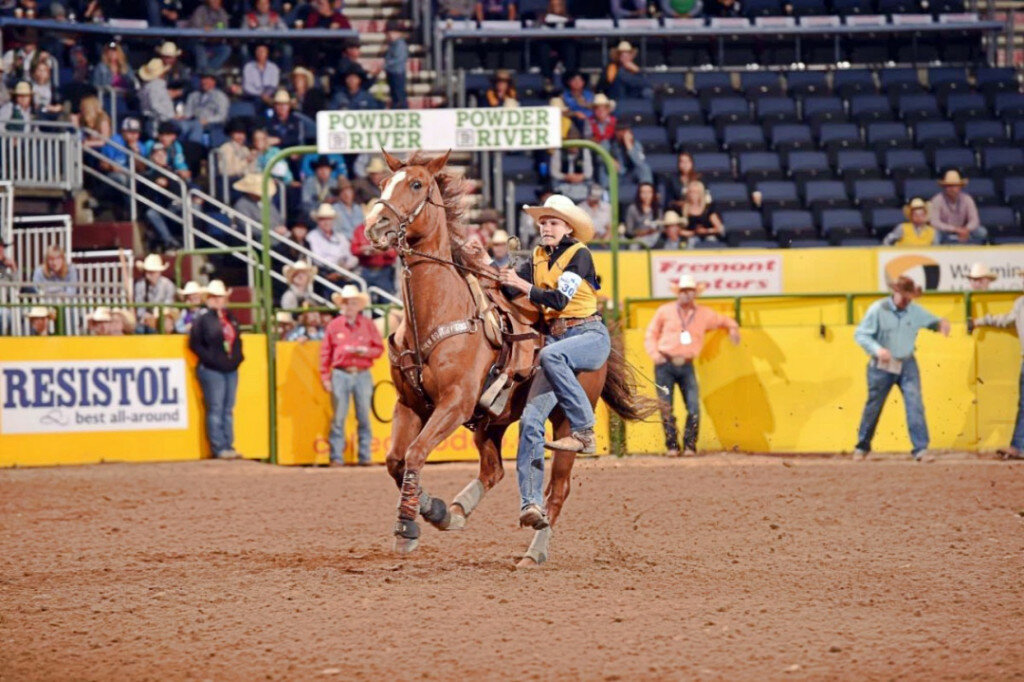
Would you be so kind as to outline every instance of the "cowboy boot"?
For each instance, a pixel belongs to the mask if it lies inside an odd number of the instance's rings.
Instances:
[[[596,451],[596,438],[593,428],[579,431],[573,431],[570,435],[551,442],[545,442],[544,447],[547,449],[556,450],[586,454],[594,454]]]

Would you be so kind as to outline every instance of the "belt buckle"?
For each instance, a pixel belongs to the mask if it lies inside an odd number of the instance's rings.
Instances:
[[[558,318],[549,325],[549,330],[552,336],[560,336],[564,335],[567,329],[567,325],[564,318]]]

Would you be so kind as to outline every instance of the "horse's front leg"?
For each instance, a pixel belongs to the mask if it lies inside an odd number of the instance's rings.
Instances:
[[[395,551],[404,554],[413,551],[418,544],[420,529],[415,520],[421,509],[421,493],[420,474],[428,456],[441,441],[472,416],[474,401],[463,399],[464,391],[450,390],[438,400],[433,412],[406,450],[397,523],[395,529]]]
[[[446,530],[460,530],[464,528],[468,518],[487,492],[491,490],[505,476],[501,456],[501,443],[508,425],[500,425],[478,430],[474,435],[474,441],[479,453],[480,461],[480,469],[478,477],[474,479],[457,495],[449,509],[450,519]]]
[[[405,466],[406,452],[413,439],[420,431],[423,425],[423,421],[417,413],[409,407],[400,402],[396,404],[393,416],[391,434],[391,444],[386,456],[386,464],[389,475],[395,480],[397,487],[401,489]]]

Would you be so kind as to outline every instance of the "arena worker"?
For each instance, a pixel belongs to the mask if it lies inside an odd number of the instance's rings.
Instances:
[[[328,324],[320,350],[320,371],[323,388],[332,396],[333,415],[329,437],[330,453],[330,466],[343,466],[346,443],[345,430],[350,398],[354,402],[358,429],[358,465],[370,467],[372,436],[370,416],[373,393],[373,381],[370,370],[374,360],[383,354],[383,341],[377,327],[362,312],[369,304],[369,296],[354,285],[349,284],[331,296],[332,302],[339,308],[340,314]]]
[[[544,467],[543,448],[589,454],[596,451],[593,408],[575,373],[600,369],[610,354],[610,337],[598,311],[597,291],[599,287],[591,253],[585,244],[594,237],[595,229],[591,217],[568,197],[556,194],[549,197],[543,206],[529,206],[524,209],[533,219],[540,233],[540,245],[533,251],[532,258],[515,271],[507,267],[499,272],[506,290],[527,295],[530,301],[542,307],[548,330],[547,343],[538,355],[542,371],[534,378],[520,422],[520,437],[517,454],[517,470],[521,499],[520,524],[537,530],[547,527],[548,521],[542,506]],[[562,407],[571,428],[571,434],[551,442],[544,442],[545,423],[555,406]]]
[[[238,386],[238,367],[244,359],[238,322],[226,307],[231,292],[221,280],[212,280],[206,288],[205,305],[194,320],[189,335],[189,349],[198,356],[197,374],[203,395],[205,410],[206,434],[212,456],[218,459],[238,459],[242,456],[234,449],[233,413]]]
[[[1024,362],[1022,362],[1020,373],[1019,386],[1018,405],[1014,429],[1009,446],[998,450],[998,454],[1004,459],[1024,460]],[[974,326],[1008,327],[1015,325],[1022,351],[1022,357],[1024,357],[1024,295],[1016,299],[1010,312],[1002,315],[991,314],[980,317],[974,319]]]
[[[658,308],[646,330],[644,348],[654,364],[655,378],[662,415],[667,455],[675,457],[680,456],[678,433],[673,408],[674,389],[678,385],[687,411],[683,437],[683,456],[694,456],[699,432],[700,410],[699,389],[694,364],[701,353],[707,331],[726,328],[733,343],[738,344],[740,340],[739,326],[734,320],[696,302],[702,289],[691,275],[684,275],[669,284],[677,299]]]
[[[151,303],[157,305],[173,304],[175,300],[176,288],[173,282],[163,274],[170,267],[170,263],[165,263],[160,254],[153,253],[146,256],[145,260],[136,262],[136,268],[142,270],[144,277],[135,282],[134,291],[134,301],[138,303]],[[148,310],[143,316],[156,315],[156,310]]]
[[[899,385],[905,403],[913,460],[920,462],[933,462],[933,456],[927,452],[929,437],[922,398],[920,372],[914,355],[916,338],[919,331],[926,328],[949,336],[950,324],[946,318],[942,320],[913,301],[921,295],[921,288],[909,277],[901,276],[891,283],[891,295],[872,304],[855,331],[855,340],[871,357],[867,370],[868,396],[858,431],[858,439],[854,452],[854,461],[861,461],[867,457],[882,409],[889,393],[894,385]]]

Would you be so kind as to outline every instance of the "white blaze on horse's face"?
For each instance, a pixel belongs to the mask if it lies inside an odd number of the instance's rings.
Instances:
[[[382,192],[381,199],[389,202],[395,189],[405,178],[407,174],[406,171],[402,170],[393,175],[387,182]],[[380,215],[383,210],[383,205],[379,203],[375,203],[370,212],[365,219],[366,230],[374,225],[380,217]]]

